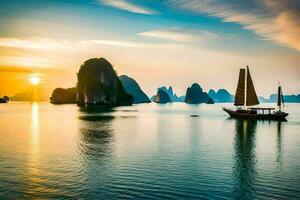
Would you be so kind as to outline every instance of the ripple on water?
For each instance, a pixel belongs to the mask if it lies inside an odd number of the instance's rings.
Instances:
[[[32,126],[32,106],[27,104],[22,109],[22,114],[18,113],[18,109],[10,107],[13,103],[3,107],[5,116],[0,113],[1,126],[0,143],[0,199],[147,199],[296,199],[300,196],[299,179],[300,172],[298,166],[300,149],[297,142],[300,138],[297,128],[300,124],[300,107],[293,107],[295,115],[291,113],[289,122],[282,124],[281,129],[278,123],[261,122],[253,123],[248,121],[228,120],[218,105],[202,106],[179,104],[159,105],[149,104],[130,107],[119,107],[115,109],[95,108],[81,108],[71,105],[64,106],[39,105],[39,118],[34,117],[36,129],[33,133]],[[8,125],[11,121],[18,122],[16,126]],[[275,157],[280,153],[280,158]]]

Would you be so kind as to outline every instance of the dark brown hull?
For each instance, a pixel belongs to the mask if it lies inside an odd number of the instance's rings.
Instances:
[[[248,112],[244,112],[234,111],[229,109],[223,108],[224,111],[229,114],[230,117],[235,118],[250,119],[267,120],[271,120],[284,121],[288,115],[288,113],[281,112],[266,114],[260,114]]]

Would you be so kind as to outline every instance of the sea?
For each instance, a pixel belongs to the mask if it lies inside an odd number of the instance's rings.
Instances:
[[[183,103],[157,104],[153,103],[111,108],[100,106],[79,107],[75,105],[53,105],[49,103],[11,102],[0,105],[0,199],[192,199],[300,199],[300,104],[286,104],[284,110],[290,113],[285,122],[271,121],[241,120],[231,119],[222,110],[222,106],[232,107],[232,104],[213,104],[188,105]],[[273,106],[267,103],[260,106]]]

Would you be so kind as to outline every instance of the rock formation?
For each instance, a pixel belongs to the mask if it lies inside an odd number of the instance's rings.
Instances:
[[[91,104],[118,105],[131,105],[133,101],[133,97],[125,91],[122,84],[112,66],[106,59],[102,58],[94,58],[86,61],[81,66],[78,75],[77,89],[78,93],[78,105]]]
[[[3,98],[1,98],[7,102],[10,100],[8,96],[3,96]]]
[[[226,89],[220,89],[216,92],[212,89],[210,90],[209,90],[208,94],[215,102],[220,103],[229,103],[234,102],[234,95],[230,94]],[[296,103],[300,103],[300,94],[295,94],[297,95],[283,95],[283,98],[284,102]],[[269,98],[264,98],[266,97],[260,96],[258,97],[260,103],[273,103],[277,102],[277,94],[271,94]]]
[[[9,101],[9,97],[7,96],[3,96],[3,98],[0,98],[0,103],[7,103]]]
[[[209,97],[208,101],[205,103],[210,104],[214,104],[215,103],[213,99],[210,97]]]
[[[7,103],[7,101],[6,101],[2,98],[0,98],[0,103]]]
[[[60,88],[56,88],[53,92],[51,97],[50,98],[50,102],[54,104],[69,104],[76,103],[76,95],[77,91],[75,87],[66,89]]]
[[[300,94],[296,94],[298,95],[283,95],[283,101],[287,103],[300,103]],[[277,102],[277,94],[271,94],[269,100],[268,98],[268,102]]]
[[[139,85],[134,79],[129,77],[125,75],[121,75],[123,76],[119,76],[120,81],[121,81],[124,88],[126,92],[132,95],[134,99],[133,103],[135,104],[142,103],[149,103],[151,102],[149,98],[142,90]]]
[[[159,103],[167,103],[171,102],[171,100],[167,92],[163,90],[158,89],[157,93],[155,97],[154,102]]]
[[[31,86],[24,91],[25,92],[18,93],[10,98],[11,101],[48,101],[49,99],[49,95],[48,91],[44,88],[40,86]]]
[[[212,99],[216,101],[216,94],[215,90],[211,89],[210,89],[208,93],[208,94]]]
[[[215,102],[220,103],[226,103],[233,102],[234,100],[234,96],[229,93],[226,89],[219,89],[216,93],[213,89],[209,90],[208,94]]]
[[[168,87],[170,88],[168,88],[164,86],[159,88],[158,89],[158,90],[162,90],[166,92],[169,96],[172,102],[184,102],[185,96],[179,96],[179,97],[173,92],[173,88],[170,86]]]
[[[191,104],[209,103],[213,102],[212,101],[212,100],[205,91],[204,93],[203,91],[199,84],[195,83],[190,87],[188,88],[186,94],[185,98],[185,102]]]

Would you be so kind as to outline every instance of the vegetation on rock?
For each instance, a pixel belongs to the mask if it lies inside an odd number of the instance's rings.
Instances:
[[[126,92],[122,84],[112,66],[106,59],[102,58],[93,58],[84,62],[81,66],[78,75],[77,89],[78,93],[78,103],[82,105],[86,103],[89,104],[94,104],[117,105],[131,105],[133,102],[133,97]]]
[[[77,91],[75,87],[71,88],[66,88],[68,89],[60,88],[56,88],[53,92],[51,97],[50,98],[50,102],[54,104],[69,104],[76,103],[76,95]]]

